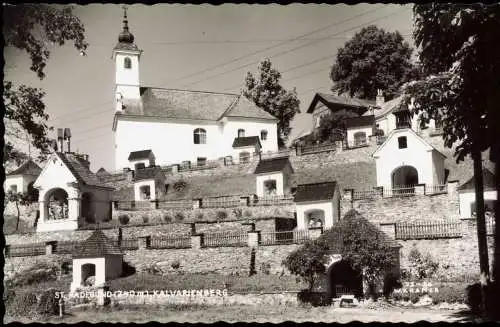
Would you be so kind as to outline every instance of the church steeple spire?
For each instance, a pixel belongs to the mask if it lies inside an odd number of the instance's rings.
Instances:
[[[134,38],[133,34],[129,31],[127,15],[127,10],[126,6],[123,6],[124,11],[123,22],[123,29],[118,38],[119,43],[124,43],[133,44],[134,42]]]

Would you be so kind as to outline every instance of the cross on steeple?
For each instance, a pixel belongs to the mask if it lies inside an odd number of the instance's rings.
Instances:
[[[127,6],[125,5],[123,5],[122,8],[124,12],[123,19],[123,29],[128,31],[128,27],[127,12]]]

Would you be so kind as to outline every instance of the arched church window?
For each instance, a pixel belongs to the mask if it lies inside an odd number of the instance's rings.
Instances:
[[[194,144],[206,144],[206,130],[201,128],[196,128],[198,129],[195,129],[193,134],[194,138]]]
[[[125,57],[124,62],[124,68],[127,69],[131,69],[132,63],[130,58],[129,57]]]

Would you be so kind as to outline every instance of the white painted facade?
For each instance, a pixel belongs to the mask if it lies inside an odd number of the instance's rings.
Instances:
[[[369,137],[372,136],[373,132],[373,127],[371,126],[360,126],[358,127],[351,127],[347,129],[347,141],[349,146],[354,146],[356,145],[355,138],[355,134],[358,133],[364,133],[366,142],[367,144],[369,141]]]
[[[157,197],[155,185],[155,181],[152,179],[148,180],[144,180],[138,181],[134,183],[134,197],[135,201],[151,201],[156,199]],[[146,187],[144,186],[149,186],[150,194],[150,199],[146,199],[142,198],[141,193],[141,187]]]
[[[140,163],[144,164],[145,167],[154,166],[155,162],[150,159],[146,158],[142,159],[134,160],[129,160],[129,164],[128,168],[132,169],[130,170],[135,170],[135,168],[136,164],[140,164]]]
[[[324,201],[304,202],[296,203],[297,223],[297,229],[301,230],[308,229],[308,225],[309,221],[308,216],[311,213],[318,212],[318,210],[322,210],[324,219],[323,224],[323,228],[327,229],[332,227],[334,222],[338,221],[339,217],[336,213],[335,207],[333,199],[329,201]]]
[[[121,112],[120,102],[127,99],[136,100],[140,100],[140,87],[139,62],[141,51],[127,50],[119,50],[115,49],[113,53],[115,61],[115,67],[116,95],[117,105],[116,110]],[[127,57],[130,61],[130,68],[125,68],[125,60]]]
[[[258,197],[262,197],[269,196],[265,194],[265,188],[264,183],[269,180],[275,180],[276,182],[276,194],[273,196],[283,196],[285,187],[284,186],[285,181],[284,178],[284,174],[281,172],[273,172],[275,173],[264,174],[260,174],[256,176],[256,194]]]
[[[39,190],[39,206],[40,216],[37,225],[37,232],[41,232],[63,230],[74,230],[78,229],[79,224],[83,222],[85,216],[95,217],[96,221],[103,221],[111,218],[111,201],[112,189],[81,185],[73,174],[57,155],[53,154],[47,162],[41,173],[34,183],[34,187]],[[61,192],[66,194],[67,204],[67,213],[66,218],[58,219],[50,219],[49,208],[49,199],[55,192]],[[88,205],[82,205],[82,198],[87,196],[90,200]]]
[[[260,136],[262,130],[268,131],[267,140],[261,140],[262,151],[278,151],[277,136],[277,122],[268,120],[254,121],[246,120],[242,118],[237,120],[232,118],[217,122],[213,121],[206,121],[172,120],[153,118],[136,118],[132,120],[121,116],[117,121],[115,136],[115,165],[116,170],[131,166],[128,160],[129,152],[151,149],[155,155],[156,164],[163,165],[178,164],[186,160],[196,162],[198,158],[205,158],[209,160],[213,160],[230,155],[234,155],[233,142],[238,135],[238,129],[245,129],[245,136]],[[206,144],[194,144],[194,131],[198,127],[206,130]]]
[[[475,193],[473,190],[460,192],[459,193],[460,218],[472,218],[471,205],[473,203],[475,203]],[[493,190],[489,190],[484,192],[484,201],[493,201],[497,200],[497,192]]]
[[[233,148],[231,155],[234,163],[241,163],[240,160],[240,154],[244,153],[245,152],[249,154],[249,156],[248,163],[256,159],[254,158],[258,158],[257,156],[260,151],[260,147],[257,145],[253,145],[255,146],[249,146]]]
[[[389,135],[387,139],[373,154],[376,164],[377,182],[377,186],[392,189],[392,175],[395,170],[403,166],[410,166],[416,169],[418,176],[418,184],[436,185],[444,183],[444,161],[445,157],[428,144],[413,131],[409,129],[396,129]],[[406,137],[407,147],[402,149],[399,148],[398,137]]]
[[[73,271],[73,279],[70,286],[70,291],[73,292],[82,287],[84,281],[82,277],[82,266],[89,264],[95,265],[95,287],[103,286],[108,279],[119,277],[122,273],[122,263],[123,259],[122,256],[116,255],[108,255],[103,257],[93,258],[74,258],[72,263]]]
[[[5,192],[8,192],[10,190],[14,190],[19,193],[23,193],[28,191],[28,185],[36,180],[37,176],[33,175],[11,175],[9,176],[5,176],[4,189]]]

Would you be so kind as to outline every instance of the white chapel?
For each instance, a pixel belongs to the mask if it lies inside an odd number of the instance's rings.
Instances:
[[[223,157],[236,155],[246,157],[253,154],[233,147],[236,138],[249,137],[258,137],[261,146],[256,151],[266,152],[278,150],[277,119],[240,94],[234,94],[200,91],[171,89],[141,86],[140,81],[139,68],[142,52],[134,42],[134,35],[129,31],[127,17],[125,12],[123,23],[123,29],[118,38],[118,43],[113,50],[113,58],[115,62],[116,94],[116,110],[112,126],[115,140],[115,169],[121,169],[130,166],[128,158],[132,152],[150,150],[155,154],[155,165],[179,164],[184,161],[203,163],[207,160],[215,160]]]

